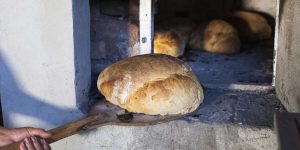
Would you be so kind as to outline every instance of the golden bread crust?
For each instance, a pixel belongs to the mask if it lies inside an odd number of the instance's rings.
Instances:
[[[249,42],[253,41],[269,39],[272,38],[272,28],[268,22],[264,17],[259,14],[251,12],[243,11],[237,11],[233,13],[233,18],[232,23],[237,29],[240,35],[241,40],[244,41]]]
[[[189,67],[187,66],[181,61],[171,56],[159,54],[147,55],[135,56],[118,62],[103,70],[99,76],[97,84],[100,91],[108,101],[125,109],[131,112],[148,114],[149,115],[185,114],[193,111],[203,102],[203,90],[197,78]]]

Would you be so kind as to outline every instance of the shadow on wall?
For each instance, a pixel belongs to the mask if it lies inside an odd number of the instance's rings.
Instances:
[[[45,102],[45,99],[40,99],[33,96],[25,92],[16,78],[14,72],[10,69],[9,65],[5,60],[0,52],[0,87],[2,110],[3,112],[4,126],[9,127],[15,127],[16,125],[14,119],[24,119],[24,121],[27,117],[33,118],[39,121],[34,123],[39,125],[41,127],[46,126],[54,126],[58,125],[62,123],[60,119],[55,119],[68,114],[64,120],[73,120],[75,115],[72,115],[72,113],[78,113],[78,110],[75,109],[61,108]],[[28,121],[23,125],[30,125]],[[19,118],[20,115],[25,118]],[[23,66],[26,67],[31,67],[29,66]]]
[[[0,95],[0,126],[3,126],[3,117],[2,112],[1,99],[1,92]]]
[[[75,58],[74,62],[75,72],[75,82],[76,100],[76,104],[79,109],[85,113],[87,112],[89,107],[90,103],[87,98],[89,93],[88,89],[90,88],[91,73],[91,69],[90,40],[90,22],[89,3],[85,1],[77,0],[73,1],[72,5],[73,9],[73,27],[74,49],[74,54]]]

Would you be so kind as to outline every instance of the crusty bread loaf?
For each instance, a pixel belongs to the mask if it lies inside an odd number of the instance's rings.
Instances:
[[[170,30],[177,34],[180,37],[184,40],[185,44],[185,47],[189,41],[191,33],[194,27],[193,25],[179,25],[177,26],[171,27]]]
[[[188,44],[188,48],[194,50],[204,50],[204,31],[207,24],[208,23],[201,23],[200,25],[191,32],[190,38]]]
[[[203,100],[203,90],[197,78],[189,67],[180,60],[172,56],[160,54],[149,54],[145,55],[142,55],[131,57],[125,60],[122,60],[104,69],[99,76],[97,84],[98,88],[108,101],[125,109],[131,112],[138,113],[142,113],[150,115],[185,114],[190,113],[197,109],[197,108]]]
[[[250,42],[255,41],[268,39],[272,38],[272,29],[270,25],[266,19],[261,15],[256,13],[244,11],[237,11],[233,13],[233,17],[230,22],[235,26],[239,33],[241,40],[246,42]]]
[[[170,55],[176,57],[180,56],[184,54],[184,50],[186,43],[184,39],[174,32],[170,30],[156,30],[154,34],[154,53],[159,54],[165,54]]]
[[[179,37],[183,38],[186,43],[187,44],[189,40],[191,32],[198,26],[192,21],[188,19],[172,18],[174,19],[171,19],[167,20],[162,23],[164,27],[165,30],[170,30],[176,33]]]
[[[230,54],[235,53],[239,51],[241,46],[237,30],[231,25],[227,22],[223,20],[214,20],[210,22],[209,22],[204,31],[204,50],[208,51],[209,52],[217,53]]]

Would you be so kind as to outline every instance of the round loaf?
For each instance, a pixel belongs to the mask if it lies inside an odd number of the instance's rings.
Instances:
[[[159,115],[182,114],[186,114],[194,111],[202,102],[204,97],[202,88],[197,78],[189,67],[182,61],[174,57],[161,54],[147,54],[132,57],[118,62],[108,67],[101,72],[98,78],[97,84],[98,88],[108,101],[130,112],[147,114],[148,115]]]
[[[162,27],[163,29],[173,31],[175,33],[184,40],[186,44],[188,43],[190,36],[191,32],[197,27],[197,24],[192,21],[188,19],[179,18],[173,19],[166,20],[162,23]]]
[[[233,18],[231,18],[231,22],[237,29],[239,33],[241,40],[245,42],[251,42],[260,40],[264,40],[271,39],[272,37],[272,29],[270,25],[266,19],[261,15],[257,13],[244,11],[237,11],[233,13]]]
[[[198,27],[194,29],[191,33],[188,45],[188,48],[194,50],[204,50],[204,31],[207,24],[206,21],[205,23],[201,23]]]
[[[184,25],[180,25],[176,26],[172,28],[169,29],[175,33],[184,40],[185,44],[185,47],[189,41],[191,32],[193,30],[193,26],[191,25],[192,26]]]
[[[237,30],[230,24],[227,22],[223,20],[212,20],[206,27],[204,31],[204,50],[215,53],[231,54],[234,53],[239,52],[241,44]]]
[[[186,44],[185,39],[184,39],[174,32],[169,30],[159,30],[154,32],[154,53],[159,54],[164,54],[176,57],[180,56],[184,54],[184,49]]]

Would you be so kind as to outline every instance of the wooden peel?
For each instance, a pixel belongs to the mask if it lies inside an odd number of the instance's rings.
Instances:
[[[77,133],[96,128],[103,126],[110,125],[133,126],[141,126],[152,125],[161,123],[174,120],[182,117],[187,115],[169,115],[163,116],[159,115],[153,116],[141,114],[126,113],[120,114],[120,111],[126,112],[119,107],[111,104],[105,101],[101,101],[97,103],[97,108],[93,110],[90,115],[84,118],[78,120],[58,127],[48,131],[53,135],[45,140],[50,144],[57,141]],[[20,144],[22,142],[17,142],[4,147],[0,148],[2,150],[19,150]]]

